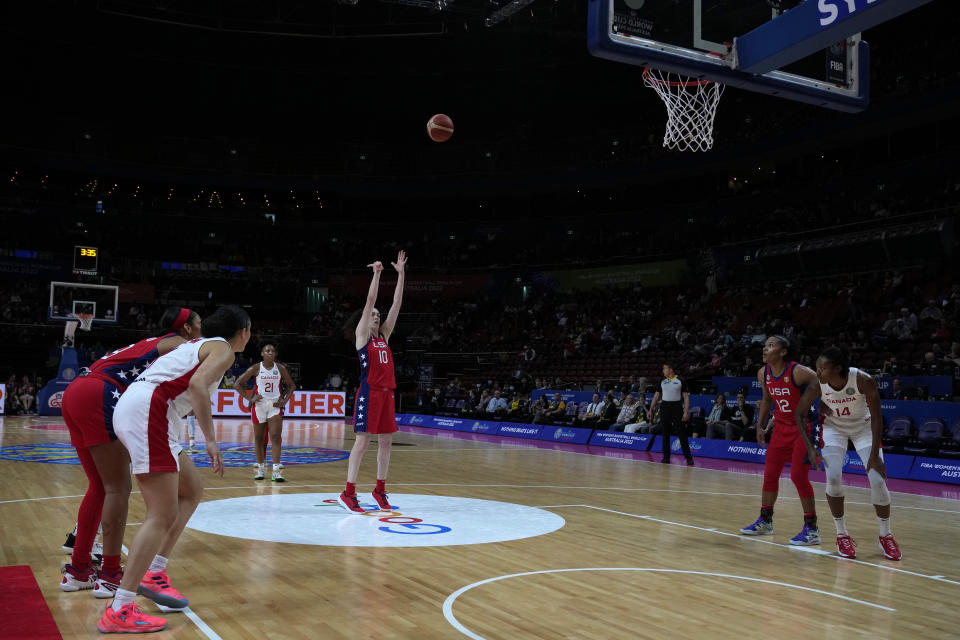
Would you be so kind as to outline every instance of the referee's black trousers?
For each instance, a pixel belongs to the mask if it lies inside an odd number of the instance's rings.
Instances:
[[[692,457],[689,444],[686,426],[682,423],[683,407],[683,401],[670,402],[664,401],[661,405],[662,451],[664,458],[669,458],[671,454],[670,447],[670,438],[673,433],[678,436],[683,454],[688,460]]]

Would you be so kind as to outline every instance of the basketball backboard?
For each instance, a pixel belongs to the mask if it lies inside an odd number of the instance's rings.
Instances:
[[[843,111],[853,112],[863,110],[869,102],[869,47],[857,33],[781,68],[762,74],[748,73],[738,69],[734,44],[736,39],[770,22],[799,3],[792,0],[589,0],[588,47],[593,55],[628,64],[652,68]],[[797,32],[798,41],[808,37]]]
[[[110,285],[99,285],[53,281],[50,285],[50,294],[48,310],[48,319],[53,320],[65,321],[78,314],[93,314],[93,323],[107,324],[116,323],[118,319],[118,287]]]

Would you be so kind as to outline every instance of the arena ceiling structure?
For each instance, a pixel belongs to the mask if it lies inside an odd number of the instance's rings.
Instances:
[[[40,0],[0,6],[0,34],[6,70],[8,117],[0,128],[0,151],[13,160],[116,172],[147,167],[159,178],[185,172],[194,179],[216,176],[349,189],[398,180],[433,189],[436,176],[480,176],[513,186],[566,183],[573,171],[580,181],[659,181],[658,172],[697,172],[737,162],[752,162],[757,154],[795,156],[819,145],[834,146],[891,129],[920,125],[959,111],[956,71],[949,62],[949,44],[958,20],[950,2],[935,2],[867,35],[875,53],[874,103],[866,113],[854,116],[731,90],[718,107],[716,152],[694,159],[659,150],[665,118],[662,105],[635,68],[590,57],[586,49],[586,3],[581,0],[202,0],[78,0],[65,9],[62,3]],[[450,142],[432,143],[425,133],[426,120],[436,112],[451,115],[457,130]]]

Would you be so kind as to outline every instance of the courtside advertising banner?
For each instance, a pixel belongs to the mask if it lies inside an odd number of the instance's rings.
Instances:
[[[295,391],[283,410],[285,416],[292,417],[327,418],[345,418],[345,396],[344,392],[320,391]],[[251,409],[250,404],[235,389],[217,389],[211,396],[211,409],[214,416],[223,417],[245,417],[250,415]]]

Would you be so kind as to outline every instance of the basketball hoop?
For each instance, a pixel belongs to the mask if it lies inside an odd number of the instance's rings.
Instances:
[[[76,316],[79,322],[79,329],[86,331],[90,331],[91,329],[94,316],[93,314],[82,313],[78,313]]]
[[[645,85],[655,90],[666,106],[668,118],[663,143],[663,147],[683,151],[707,151],[713,147],[713,129],[716,109],[725,85],[708,80],[701,80],[645,67],[643,76]]]

